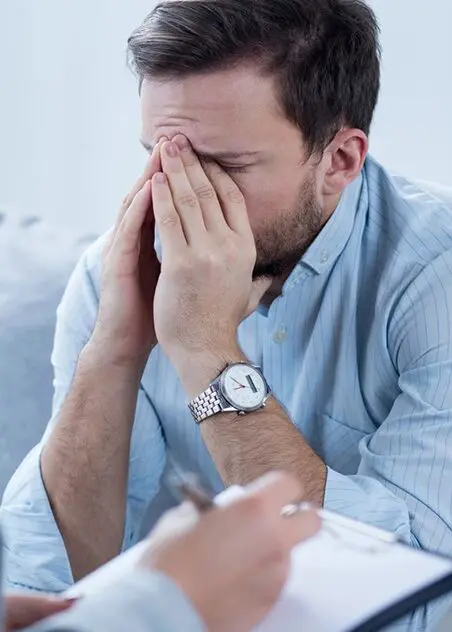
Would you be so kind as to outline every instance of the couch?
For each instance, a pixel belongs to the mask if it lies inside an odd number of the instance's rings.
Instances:
[[[52,391],[52,376],[50,360],[56,309],[71,271],[82,252],[98,236],[84,232],[77,235],[74,231],[52,226],[36,217],[14,217],[0,213],[0,492],[1,496],[8,480],[25,455],[40,439],[50,415]],[[145,532],[163,510],[175,503],[164,486],[159,496],[150,508],[143,526]],[[429,183],[419,183],[421,187],[429,190],[450,205],[452,214],[452,189]]]

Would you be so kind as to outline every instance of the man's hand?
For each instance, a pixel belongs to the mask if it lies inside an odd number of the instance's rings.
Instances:
[[[154,233],[155,225],[152,207],[151,178],[161,169],[159,144],[157,145],[142,176],[123,203],[115,226],[105,249],[102,272],[99,312],[93,336],[92,344],[106,353],[113,364],[138,366],[143,368],[152,349],[157,343],[154,325],[153,303],[155,290],[160,272],[160,266],[154,248]]]
[[[214,357],[225,355],[236,348],[237,329],[241,321],[253,311],[269,283],[253,284],[252,275],[256,257],[255,243],[242,193],[226,172],[217,165],[201,163],[185,137],[179,135],[171,142],[162,143],[161,154],[163,174],[155,175],[152,182],[153,207],[163,249],[162,270],[155,297],[155,322],[157,338],[177,369],[192,363],[195,357],[205,356],[210,350]]]
[[[5,632],[10,632],[28,627],[46,618],[60,613],[70,608],[73,604],[73,600],[63,600],[51,597],[34,596],[22,594],[11,594],[5,596]]]
[[[270,474],[248,487],[248,494],[226,506],[215,509],[200,518],[192,505],[187,504],[165,516],[151,536],[150,546],[141,563],[146,567],[163,572],[183,590],[205,622],[209,632],[248,632],[266,616],[277,600],[285,584],[290,568],[290,552],[296,544],[316,533],[320,523],[315,512],[301,512],[289,518],[281,515],[282,506],[298,501],[303,493],[297,480],[286,474]]]
[[[161,158],[163,173],[153,176],[152,187],[154,213],[163,248],[162,269],[155,296],[154,313],[157,338],[174,366],[189,399],[201,394],[229,363],[248,361],[236,341],[239,323],[254,310],[271,282],[253,283],[252,277],[256,256],[256,249],[243,195],[231,177],[216,164],[201,163],[185,137],[179,135],[171,142],[162,143]],[[251,413],[238,424],[235,412],[214,415],[201,424],[202,437],[225,484],[245,484],[266,472],[281,469],[292,472],[302,481],[307,500],[320,505],[323,501],[327,470],[325,465],[307,443],[286,412],[271,396],[265,407]]]
[[[154,222],[151,202],[150,179],[161,167],[158,147],[144,173],[124,203],[104,253],[99,312],[93,335],[78,357],[77,368],[70,390],[58,415],[58,420],[42,450],[41,469],[44,484],[54,516],[64,540],[74,579],[80,579],[118,554],[123,543],[130,464],[130,444],[141,378],[150,352],[156,343],[153,314],[154,293],[159,273],[159,265],[154,249]]]

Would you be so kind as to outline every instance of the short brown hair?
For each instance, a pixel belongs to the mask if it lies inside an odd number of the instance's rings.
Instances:
[[[361,0],[168,0],[159,4],[133,33],[128,41],[129,63],[142,81],[145,77],[170,79],[231,68],[245,62],[256,62],[264,73],[275,77],[280,103],[287,118],[299,127],[310,151],[322,151],[343,126],[354,127],[369,132],[380,88],[380,61],[379,28],[374,12]]]

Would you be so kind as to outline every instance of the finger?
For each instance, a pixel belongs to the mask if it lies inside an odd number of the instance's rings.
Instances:
[[[110,254],[119,264],[121,268],[121,273],[127,274],[134,270],[138,262],[140,247],[142,229],[151,201],[151,182],[148,180],[137,194],[131,204],[123,218],[114,238]]]
[[[315,510],[300,510],[289,517],[285,516],[281,516],[281,529],[283,550],[290,551],[293,547],[317,534],[321,526],[321,520]]]
[[[251,229],[248,217],[244,196],[232,178],[217,164],[204,162],[203,166],[206,173],[215,190],[220,201],[225,219],[230,228],[239,233],[247,235],[251,235]]]
[[[19,630],[32,625],[48,617],[66,610],[74,604],[74,600],[62,600],[53,598],[24,595],[10,595],[6,596],[6,630]]]
[[[187,240],[181,220],[180,216],[176,210],[167,177],[164,173],[157,173],[152,180],[152,201],[156,225],[159,233],[162,246],[163,262],[167,256],[173,256],[184,250],[187,246]]]
[[[130,192],[124,199],[122,203],[113,228],[111,230],[106,242],[103,253],[104,259],[111,247],[118,229],[127,211],[138,192],[142,189],[147,180],[151,180],[154,174],[161,170],[160,149],[161,144],[167,140],[165,136],[156,145],[147,163],[144,171]]]
[[[192,189],[196,196],[200,205],[204,221],[207,231],[212,232],[224,232],[229,228],[227,224],[219,201],[216,192],[201,163],[186,137],[182,135],[177,135],[173,140],[179,149],[182,162]]]
[[[297,478],[285,472],[270,472],[247,486],[246,490],[249,496],[254,496],[260,499],[270,508],[278,512],[286,505],[296,503],[302,500],[303,496],[303,488]]]
[[[301,484],[295,477],[282,472],[268,474],[247,487],[249,499],[259,504],[263,515],[268,519],[262,521],[261,534],[263,541],[263,550],[267,549],[267,555],[283,555],[290,551],[296,544],[314,535],[320,527],[320,519],[315,511],[295,511],[289,517],[283,514],[282,510],[285,506],[297,503],[302,499],[303,492]]]
[[[187,243],[191,243],[198,240],[201,235],[206,232],[206,228],[198,199],[193,190],[187,175],[181,158],[179,149],[175,143],[171,142],[167,142],[163,144],[161,152],[162,168],[167,178],[175,209],[180,217]]]
[[[162,143],[168,140],[164,136],[155,146],[143,172],[128,195],[123,200],[118,218],[117,225],[119,225],[122,220],[122,218],[137,194],[148,180],[152,180],[152,178],[157,172],[161,171],[161,159],[160,150]]]

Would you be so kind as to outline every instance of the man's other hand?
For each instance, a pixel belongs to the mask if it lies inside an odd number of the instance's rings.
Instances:
[[[160,265],[154,248],[155,226],[151,192],[151,178],[161,169],[159,144],[157,144],[143,174],[122,204],[119,214],[104,251],[98,316],[91,344],[96,346],[96,352],[107,358],[114,365],[143,369],[150,353],[157,342],[155,333],[153,308],[155,291],[160,272]]]

